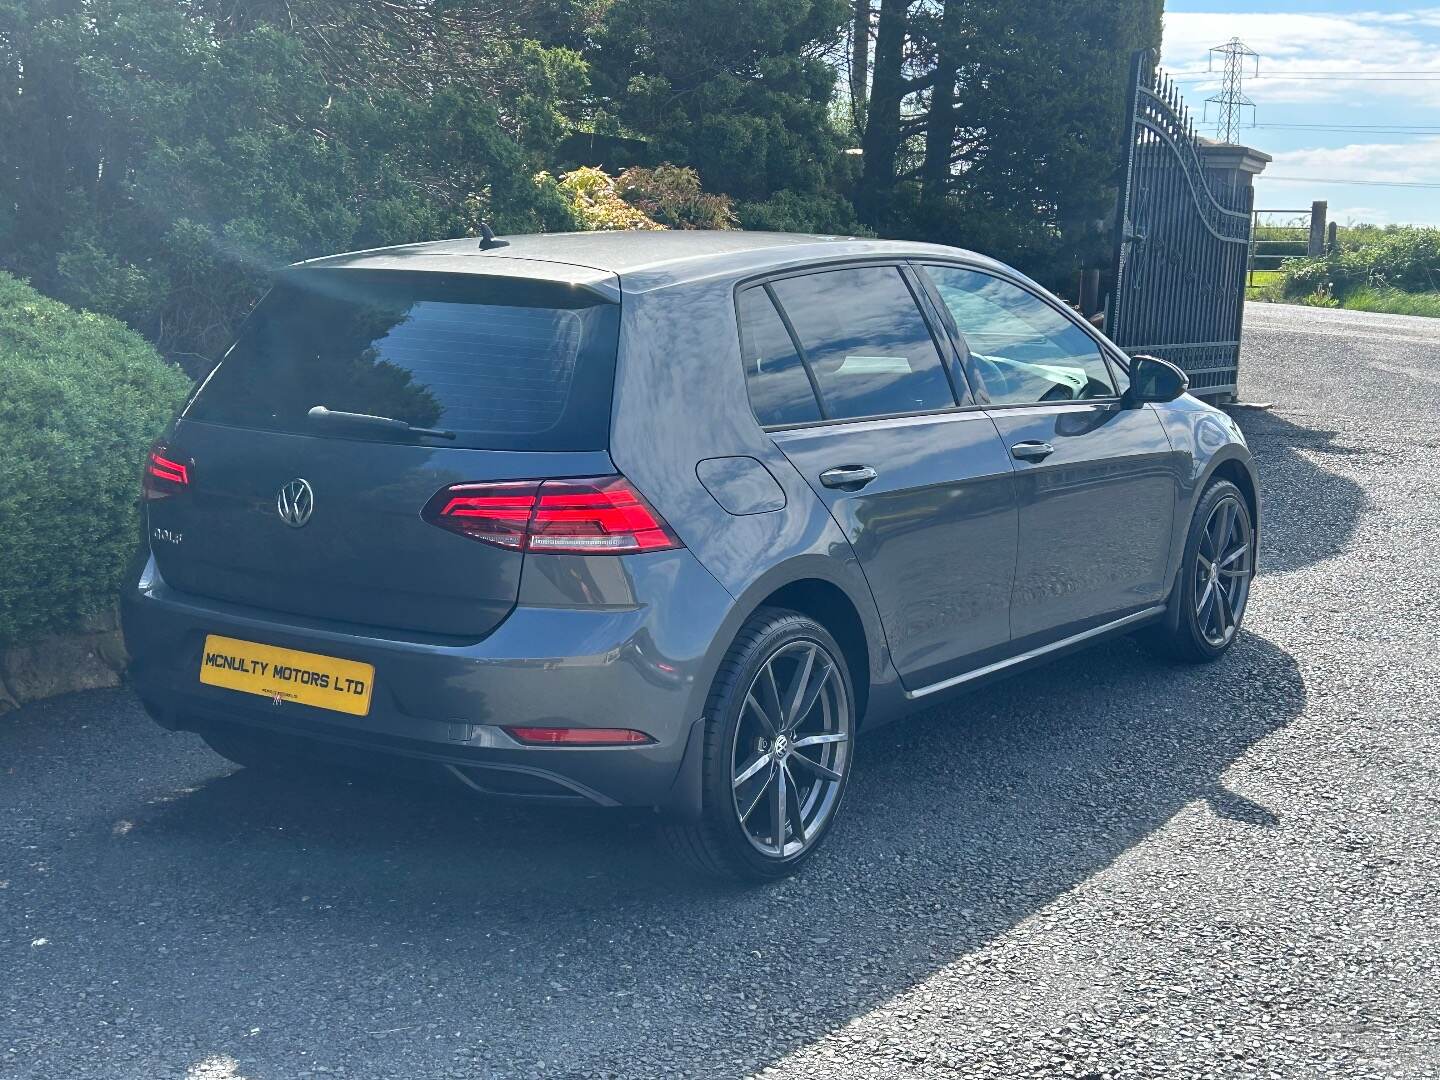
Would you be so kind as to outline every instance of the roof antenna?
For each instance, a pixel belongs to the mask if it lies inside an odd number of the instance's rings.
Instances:
[[[490,225],[486,222],[482,221],[479,225],[481,236],[481,241],[478,247],[482,250],[489,250],[500,247],[507,246],[508,241],[497,240]]]

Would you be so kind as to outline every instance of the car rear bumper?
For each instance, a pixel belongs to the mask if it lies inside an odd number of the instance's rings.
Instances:
[[[699,762],[692,742],[708,691],[717,637],[734,601],[687,550],[616,560],[602,599],[622,602],[567,606],[563,589],[537,579],[504,622],[480,642],[457,642],[265,611],[173,590],[161,579],[152,559],[121,600],[131,682],[150,714],[166,729],[194,731],[235,730],[316,756],[396,762],[447,773],[487,793],[523,798],[586,801],[599,805],[653,805],[692,814],[695,787],[685,771]],[[199,676],[204,641],[211,634],[372,664],[376,671],[369,713],[361,717],[200,683]],[[506,726],[621,727],[642,730],[655,741],[638,746],[577,748],[525,746],[509,735]]]

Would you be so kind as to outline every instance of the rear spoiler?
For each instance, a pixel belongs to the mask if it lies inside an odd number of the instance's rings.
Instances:
[[[420,272],[532,280],[560,284],[586,291],[606,302],[619,303],[621,299],[620,280],[615,273],[572,263],[511,257],[498,252],[504,249],[481,250],[478,246],[445,252],[423,251],[403,247],[380,249],[331,256],[292,264],[284,273],[304,269],[345,269]]]

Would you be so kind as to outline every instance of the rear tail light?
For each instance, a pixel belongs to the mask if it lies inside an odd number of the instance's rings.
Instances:
[[[677,548],[683,546],[668,526],[622,476],[597,478],[451,485],[437,493],[421,512],[425,520],[460,535],[494,545],[524,551],[585,554],[621,554]]]
[[[172,457],[173,452],[163,440],[158,440],[150,447],[142,474],[142,497],[148,500],[165,498],[187,488],[189,484],[188,466]]]
[[[650,736],[637,730],[613,728],[523,727],[506,727],[505,730],[517,740],[528,745],[563,746],[615,746],[647,744],[654,741]]]

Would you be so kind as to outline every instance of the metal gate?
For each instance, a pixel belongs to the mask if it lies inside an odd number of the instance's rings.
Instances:
[[[1257,275],[1271,275],[1282,270],[1286,262],[1294,258],[1323,255],[1335,245],[1336,223],[1330,222],[1327,229],[1328,205],[1327,201],[1315,201],[1309,209],[1279,210],[1254,210],[1252,214],[1252,229],[1247,284],[1252,289],[1264,283]]]
[[[1113,273],[1106,327],[1108,336],[1128,352],[1152,354],[1175,363],[1189,374],[1192,392],[1211,398],[1232,398],[1237,389],[1238,363],[1254,190],[1247,184],[1222,184],[1208,174],[1202,160],[1203,145],[1174,83],[1157,67],[1153,51],[1137,53],[1132,62],[1130,112],[1124,148],[1124,168],[1116,215]]]

